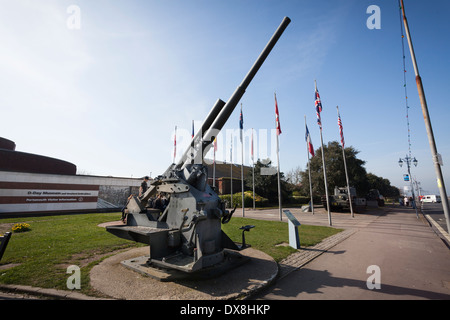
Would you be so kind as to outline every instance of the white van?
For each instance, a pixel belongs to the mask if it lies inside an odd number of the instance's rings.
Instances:
[[[441,197],[438,195],[426,195],[422,197],[422,202],[427,203],[425,202],[432,203],[440,203],[441,201]]]

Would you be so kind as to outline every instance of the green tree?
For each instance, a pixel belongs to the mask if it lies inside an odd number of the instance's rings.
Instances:
[[[342,148],[337,141],[333,141],[323,146],[325,157],[325,161],[329,194],[333,194],[335,186],[344,187],[347,185],[346,181],[344,164],[343,159]],[[345,154],[350,186],[355,187],[359,196],[365,196],[370,188],[366,175],[367,173],[364,167],[365,162],[357,157],[358,151],[352,147],[345,147]],[[323,174],[322,155],[320,146],[315,152],[315,156],[310,160],[311,172],[311,178],[314,195],[320,195],[325,194],[325,190]],[[308,168],[301,172],[302,180],[301,192],[305,195],[309,195],[309,179]]]
[[[395,197],[399,196],[399,189],[391,185],[389,180],[375,175],[371,173],[367,173],[364,167],[365,161],[357,158],[359,151],[351,147],[345,147],[345,154],[350,186],[355,188],[359,197],[365,197],[368,193],[370,189],[378,189],[383,196],[390,197]],[[344,187],[347,185],[341,145],[336,140],[328,143],[324,148],[328,187],[329,194],[333,194],[335,186],[340,187]],[[311,176],[313,191],[313,195],[321,195],[325,194],[321,148],[319,147],[315,152],[315,157],[311,158]],[[308,168],[300,173],[302,182],[300,189],[302,195],[309,195],[309,179]]]
[[[400,196],[400,192],[399,189],[391,185],[389,180],[375,175],[371,173],[367,173],[367,177],[370,188],[371,189],[375,189],[379,190],[380,194],[386,197],[396,197]]]

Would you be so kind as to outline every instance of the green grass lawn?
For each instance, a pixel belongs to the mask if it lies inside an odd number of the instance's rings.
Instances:
[[[100,213],[96,214],[62,215],[56,216],[0,219],[0,233],[8,232],[14,223],[25,222],[30,224],[31,230],[23,233],[13,233],[0,264],[18,264],[17,266],[0,271],[0,283],[7,284],[17,284],[48,288],[66,289],[66,281],[69,276],[66,272],[68,265],[78,265],[81,269],[81,291],[89,295],[89,272],[92,267],[108,255],[116,250],[144,245],[116,237],[97,225],[104,222],[120,220],[121,213]],[[296,251],[292,247],[275,245],[288,241],[288,223],[275,221],[266,221],[235,217],[227,224],[223,225],[223,229],[233,241],[240,242],[242,232],[239,227],[249,224],[256,226],[250,232],[246,232],[246,242],[256,249],[263,251],[279,261]],[[303,225],[299,227],[301,246],[310,246],[342,230],[332,228]]]
[[[66,281],[70,275],[66,273],[67,267],[72,264],[77,265],[81,268],[81,287],[88,287],[89,280],[88,275],[91,267],[90,262],[104,254],[122,248],[137,246],[134,242],[124,240],[110,234],[103,228],[97,226],[98,224],[119,219],[121,214],[115,213],[67,215],[25,218],[18,218],[0,220],[2,224],[7,223],[26,222],[31,225],[31,230],[23,233],[13,233],[0,264],[1,265],[9,263],[21,264],[11,269],[0,270],[0,283],[9,284],[18,284],[49,288],[66,289]]]
[[[254,248],[269,254],[274,260],[278,262],[285,258],[297,250],[289,246],[277,246],[280,244],[289,243],[288,224],[285,222],[276,221],[258,220],[246,218],[233,217],[228,224],[222,225],[222,229],[234,242],[242,242],[242,230],[239,230],[240,227],[246,225],[253,225],[256,227],[245,233],[246,243],[250,245]],[[343,230],[328,227],[304,225],[300,225],[299,230],[300,247],[306,247],[315,245],[324,239],[337,233]]]

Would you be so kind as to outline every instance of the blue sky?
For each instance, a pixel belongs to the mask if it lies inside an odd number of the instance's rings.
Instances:
[[[314,79],[317,83],[323,105],[323,143],[339,139],[336,106],[340,108],[346,144],[360,151],[359,157],[366,162],[367,171],[389,179],[393,185],[402,188],[405,169],[398,166],[398,159],[408,154],[408,141],[398,0],[344,0],[340,1],[286,0],[282,1],[262,0],[119,1],[55,0],[0,0],[0,57],[1,117],[0,136],[16,142],[17,150],[50,156],[75,163],[81,172],[97,175],[136,177],[161,174],[172,161],[174,126],[178,127],[178,157],[190,137],[192,119],[198,128],[217,98],[227,100],[242,80],[285,15],[293,20],[242,98],[246,139],[246,164],[250,163],[248,146],[251,128],[255,128],[255,144],[260,156],[270,155],[275,164],[271,131],[275,128],[274,95],[276,90],[282,131],[280,138],[280,167],[285,173],[298,166],[306,167],[306,147],[304,139],[304,116],[306,116],[314,147],[318,149],[320,140],[314,106]],[[447,20],[450,2],[443,0],[432,1],[406,0],[405,6],[427,99],[438,150],[444,161],[443,172],[447,187],[450,179],[449,105],[445,98],[450,82],[450,26]],[[412,154],[420,163],[411,172],[427,193],[438,193],[436,179],[408,49],[406,55],[407,83]],[[237,107],[219,137],[218,159],[229,161],[230,137],[234,135],[234,161],[241,162],[238,135],[239,106]],[[370,30],[366,25],[369,5],[378,5],[381,11],[381,28]],[[76,5],[80,11],[80,28],[70,29],[66,22],[74,16],[69,5]]]

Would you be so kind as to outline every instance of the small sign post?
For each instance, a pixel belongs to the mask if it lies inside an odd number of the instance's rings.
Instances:
[[[300,223],[289,210],[283,210],[284,214],[286,215],[288,219],[289,237],[289,245],[295,249],[300,249],[300,242],[299,237],[298,228],[301,224]]]

